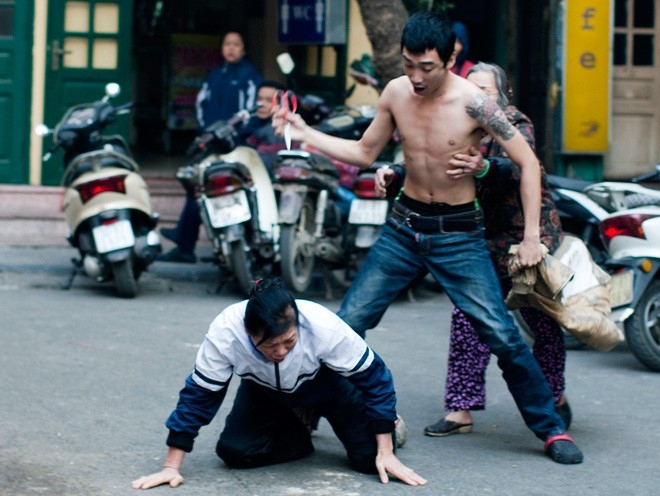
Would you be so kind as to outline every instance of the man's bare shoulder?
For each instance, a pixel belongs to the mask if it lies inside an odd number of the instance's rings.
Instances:
[[[381,95],[381,99],[384,98],[400,98],[406,95],[412,95],[410,81],[406,75],[390,80],[386,85]]]
[[[474,93],[466,96],[465,103],[466,112],[481,125],[489,129],[506,140],[511,139],[515,133],[515,129],[508,120],[502,108],[496,102],[481,91],[478,91]]]

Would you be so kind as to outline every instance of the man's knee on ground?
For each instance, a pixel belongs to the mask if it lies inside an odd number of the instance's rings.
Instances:
[[[250,468],[265,465],[261,461],[264,457],[264,453],[259,453],[256,455],[248,453],[244,446],[240,446],[232,443],[219,440],[216,446],[216,453],[224,462],[228,466],[234,468]]]
[[[349,463],[351,467],[358,472],[368,474],[372,474],[377,472],[375,461],[376,456],[375,454],[369,455],[358,455],[354,454],[349,456]]]
[[[220,438],[216,446],[216,453],[224,462],[228,466],[232,468],[254,468],[259,467],[292,461],[307,457],[313,453],[315,447],[310,443],[303,446],[283,448],[279,449],[271,443],[258,447],[249,447],[242,443]]]

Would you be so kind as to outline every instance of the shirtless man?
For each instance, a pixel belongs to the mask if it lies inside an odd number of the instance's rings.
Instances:
[[[483,132],[491,134],[521,169],[521,194],[524,208],[525,236],[518,252],[518,262],[524,266],[532,266],[541,260],[539,229],[540,207],[540,166],[538,160],[519,132],[509,123],[503,111],[476,86],[449,71],[455,62],[454,36],[450,22],[430,12],[421,12],[411,16],[404,29],[401,41],[404,75],[388,83],[380,98],[375,118],[360,140],[354,141],[328,136],[306,125],[300,116],[279,110],[272,121],[278,133],[283,134],[285,123],[290,122],[292,139],[306,142],[325,153],[345,162],[367,167],[374,162],[396,128],[402,137],[406,174],[402,194],[344,299],[339,314],[359,335],[375,326],[391,302],[421,271],[428,270],[457,307],[470,317],[480,337],[498,358],[498,364],[527,426],[544,442],[547,455],[558,463],[581,463],[584,456],[567,433],[563,422],[555,411],[552,393],[528,346],[522,339],[505,306],[499,283],[484,240],[482,214],[477,200],[473,177],[448,163],[455,155],[468,153],[472,146],[477,148]],[[392,177],[387,175],[376,187],[383,194]]]

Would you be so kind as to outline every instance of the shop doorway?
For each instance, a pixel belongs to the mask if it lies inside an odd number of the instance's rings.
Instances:
[[[30,119],[29,94],[32,57],[29,45],[23,41],[31,37],[31,25],[28,21],[32,18],[33,2],[17,1],[0,2],[0,174],[0,183],[27,183],[29,170],[25,151],[28,147],[30,135],[29,123]],[[30,26],[30,32],[25,32],[25,26]]]
[[[119,83],[122,88],[121,101],[131,100],[131,38],[132,0],[113,2],[106,0],[50,0],[47,31],[47,45],[44,120],[47,125],[54,126],[69,106],[97,100],[104,95],[104,86],[110,82]],[[62,172],[62,159],[59,154],[43,164],[42,173],[42,183],[48,185],[59,184]],[[130,124],[129,119],[119,120],[108,131],[128,135]]]
[[[614,10],[613,77],[612,104],[612,133],[610,150],[605,165],[604,176],[611,179],[625,179],[651,170],[655,163],[660,161],[660,95],[657,90],[660,80],[660,43],[660,13],[654,0],[616,0]]]

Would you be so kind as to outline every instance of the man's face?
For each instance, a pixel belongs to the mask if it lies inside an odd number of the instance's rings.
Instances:
[[[412,54],[404,47],[402,51],[403,65],[404,72],[412,83],[415,94],[424,96],[431,93],[441,85],[445,80],[449,71],[455,60],[454,54],[446,66],[439,56],[436,50],[428,50],[422,54]]]
[[[222,46],[222,55],[224,60],[228,63],[235,63],[242,59],[245,54],[244,43],[240,34],[231,32],[224,36]]]
[[[287,355],[296,344],[298,340],[298,330],[297,325],[293,324],[288,330],[276,337],[270,339],[258,345],[259,351],[270,361],[277,363],[279,363],[283,361]],[[256,346],[260,340],[260,336],[250,336]]]
[[[486,71],[480,72],[474,72],[469,75],[467,79],[475,84],[487,95],[494,101],[497,102],[499,94],[494,74],[490,72]]]
[[[273,104],[272,105],[273,97],[277,90],[271,87],[263,87],[259,89],[257,96],[257,102],[258,108],[256,114],[260,119],[267,119],[271,117],[272,110]]]

